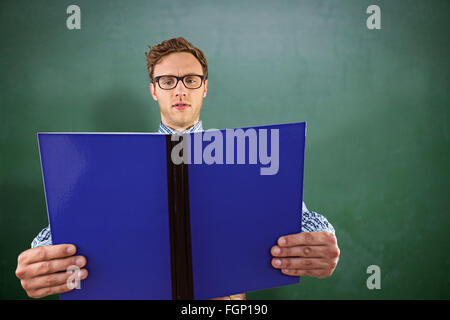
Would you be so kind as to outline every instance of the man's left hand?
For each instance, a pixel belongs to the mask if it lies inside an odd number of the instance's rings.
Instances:
[[[271,253],[274,257],[272,260],[272,267],[280,269],[283,274],[293,276],[310,276],[320,278],[325,278],[331,276],[337,265],[340,253],[335,235],[328,232],[301,232],[301,233],[282,236],[278,240],[278,245],[271,247]]]

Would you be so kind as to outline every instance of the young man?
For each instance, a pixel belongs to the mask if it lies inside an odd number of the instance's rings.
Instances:
[[[150,87],[150,93],[158,105],[161,113],[160,133],[189,132],[203,131],[200,117],[203,101],[207,94],[208,86],[208,68],[206,59],[202,51],[191,44],[183,38],[174,38],[163,42],[153,47],[146,56],[149,75],[151,80]],[[288,276],[311,276],[319,278],[324,278],[330,276],[336,267],[340,253],[332,225],[322,216],[314,212],[309,212],[303,202],[302,213],[302,233],[287,235],[279,238],[277,244],[271,248],[272,260],[272,266]],[[82,271],[81,280],[85,279],[89,274],[84,267],[87,262],[84,256],[75,256],[76,249],[74,245],[69,244],[59,245],[52,245],[50,230],[48,226],[32,241],[32,248],[19,254],[16,274],[29,297],[37,298],[69,291],[66,282],[70,274],[66,273],[66,269],[71,265],[78,265]],[[245,298],[245,294],[235,296],[240,299]]]

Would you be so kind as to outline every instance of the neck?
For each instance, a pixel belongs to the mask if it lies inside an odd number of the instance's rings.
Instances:
[[[184,126],[179,126],[167,123],[166,122],[162,120],[161,122],[166,126],[173,130],[178,132],[182,132],[195,125],[198,121],[198,120],[191,123],[191,124]]]

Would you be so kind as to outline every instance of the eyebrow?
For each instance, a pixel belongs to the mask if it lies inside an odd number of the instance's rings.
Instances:
[[[201,74],[195,73],[193,72],[189,72],[191,73],[187,73],[183,75],[180,76],[196,75],[203,75]],[[162,74],[164,75],[160,75],[159,77],[164,76],[176,76],[172,74]],[[157,77],[159,76],[155,76],[155,78]]]

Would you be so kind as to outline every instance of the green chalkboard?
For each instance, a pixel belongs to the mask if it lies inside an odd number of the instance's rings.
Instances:
[[[250,293],[248,299],[450,299],[449,210],[450,147],[449,110],[449,1],[367,1],[363,0],[253,1],[75,1],[81,11],[80,29],[68,30],[66,9],[73,1],[42,1],[2,0],[0,8],[0,299],[22,299],[27,297],[14,273],[18,254],[29,247],[32,239],[48,224],[36,136],[37,131],[156,131],[160,120],[158,107],[151,97],[144,53],[152,46],[166,39],[182,36],[204,51],[209,64],[209,88],[201,116],[205,129],[248,126],[303,121],[308,123],[306,154],[304,199],[309,209],[323,214],[334,226],[341,254],[339,263],[332,277],[324,279],[303,277],[298,285]],[[369,265],[378,265],[381,271],[381,288],[369,290],[366,284]],[[368,29],[366,9],[373,4],[380,7],[380,29]]]

